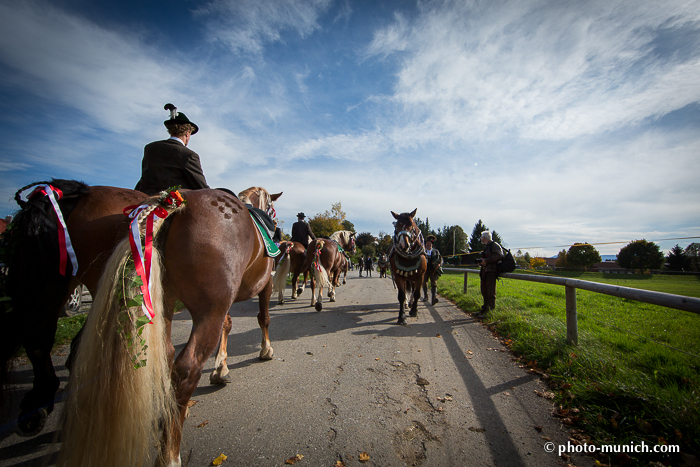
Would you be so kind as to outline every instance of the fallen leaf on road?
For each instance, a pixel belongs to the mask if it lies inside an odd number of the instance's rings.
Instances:
[[[197,424],[197,428],[200,428],[206,426],[208,424],[208,420],[205,420],[205,421],[201,423],[198,426]]]
[[[194,400],[190,400],[187,402],[187,406],[188,408],[193,406],[199,401]]]
[[[370,457],[367,452],[362,452],[359,456],[360,463],[361,462],[365,462],[369,461]]]
[[[543,431],[543,427],[541,426],[534,426],[534,427],[538,432],[542,432]]]
[[[379,358],[375,358],[375,361],[379,361],[381,359]]]
[[[223,454],[222,454],[212,461],[212,465],[217,466],[221,465],[227,458],[227,456]]]
[[[441,337],[441,335],[439,332],[437,335],[436,333],[436,337],[439,337],[437,338]]]
[[[292,465],[296,463],[297,461],[301,460],[304,456],[300,454],[296,454],[296,455],[286,460],[285,463],[288,464]]]
[[[473,353],[471,350],[467,350],[467,354],[470,355],[474,354]]]
[[[471,431],[481,433],[486,431],[486,429],[475,427],[472,426],[472,427],[467,428]]]
[[[534,392],[539,396],[549,400],[553,399],[555,396],[554,392],[548,391],[535,390]]]
[[[342,461],[340,460],[336,461],[336,462],[334,467],[346,467],[346,464]]]
[[[420,386],[426,386],[430,384],[427,380],[421,377],[417,377],[416,383]]]

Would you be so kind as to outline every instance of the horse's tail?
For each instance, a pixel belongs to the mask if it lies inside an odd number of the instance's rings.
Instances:
[[[275,274],[273,280],[273,294],[285,291],[287,278],[291,268],[291,259],[288,252],[286,252],[283,257],[280,261],[275,270]]]
[[[312,264],[313,272],[315,281],[319,284],[319,287],[330,287],[330,279],[328,273],[322,263],[321,258],[321,251],[324,246],[325,242],[321,239],[317,239],[316,248],[313,254],[314,258]]]
[[[64,425],[61,435],[63,443],[57,466],[107,465],[122,466],[141,465],[152,458],[154,446],[158,445],[159,427],[166,429],[171,426],[176,407],[170,374],[162,300],[161,266],[159,253],[154,247],[151,268],[151,297],[155,316],[152,323],[140,326],[135,323],[137,317],[143,317],[140,306],[125,308],[124,304],[130,295],[128,283],[133,279],[124,273],[130,257],[130,245],[128,238],[119,244],[107,263],[83,333],[80,346],[70,375],[64,412]],[[139,367],[145,357],[145,366]]]
[[[50,185],[61,191],[63,198],[58,202],[63,218],[67,219],[80,197],[88,193],[90,187],[79,181],[53,179],[26,185],[15,194],[15,199],[21,209],[15,213],[13,220],[0,237],[0,343],[0,384],[4,383],[7,370],[17,350],[25,338],[48,320],[55,319],[55,313],[67,295],[72,272],[72,263],[67,261],[65,275],[59,273],[60,251],[57,217],[50,199],[46,196],[38,194],[27,200],[21,198],[23,193],[38,185]]]

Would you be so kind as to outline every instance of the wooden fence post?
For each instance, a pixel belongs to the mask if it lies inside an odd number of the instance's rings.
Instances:
[[[567,343],[570,345],[577,345],[578,341],[577,305],[576,298],[576,288],[571,286],[566,285],[565,288],[566,310],[567,326]]]
[[[464,276],[463,293],[465,294],[467,293],[468,281],[468,273],[466,272],[465,271]]]

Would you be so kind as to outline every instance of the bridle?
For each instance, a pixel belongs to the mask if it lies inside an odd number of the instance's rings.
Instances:
[[[409,226],[408,230],[401,228],[397,222],[395,229],[395,233],[393,237],[393,242],[392,251],[402,257],[407,258],[415,258],[423,254],[424,252],[422,232],[414,225]],[[405,240],[405,244],[409,247],[405,249],[400,248],[402,240]]]

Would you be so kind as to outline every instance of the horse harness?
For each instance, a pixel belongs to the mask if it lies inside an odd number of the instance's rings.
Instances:
[[[397,269],[396,273],[401,276],[408,277],[416,274],[421,264],[421,257],[425,255],[425,250],[423,245],[422,232],[418,231],[417,236],[414,228],[409,231],[403,230],[396,233],[393,238],[393,244],[388,255],[390,261],[392,256],[396,255],[394,263]],[[412,251],[404,252],[400,249],[396,247],[405,236],[408,244],[417,244],[418,248],[414,247]]]

